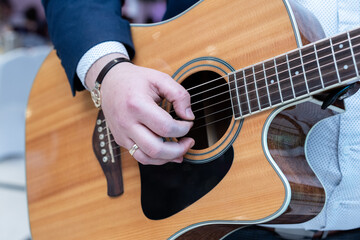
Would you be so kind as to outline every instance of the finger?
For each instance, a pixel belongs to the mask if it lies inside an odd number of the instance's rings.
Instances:
[[[165,164],[169,162],[169,160],[156,159],[152,158],[147,155],[140,149],[137,149],[133,155],[133,156],[136,160],[142,164],[147,165],[161,165]]]
[[[144,126],[139,125],[139,126],[132,130],[132,135],[131,133],[132,138],[143,152],[151,158],[156,159],[160,159],[170,161],[172,161],[181,157],[193,146],[194,140],[190,138],[184,138],[177,142],[164,142],[163,139],[158,136],[152,132]]]
[[[169,162],[173,162],[180,163],[183,161],[183,157],[182,156],[178,158],[169,160],[168,158],[167,160],[161,159],[156,159],[152,158],[146,154],[140,149],[142,148],[137,148],[133,154],[132,156],[139,162],[145,165],[161,165],[165,164]],[[130,138],[127,145],[128,146],[132,146],[128,148],[130,154],[130,150],[134,147],[135,144]]]
[[[137,117],[141,120],[139,121],[156,134],[162,137],[181,137],[187,134],[192,126],[193,126],[193,122],[177,120],[173,119],[171,115],[152,101],[144,101],[142,104],[142,108],[139,112]]]
[[[169,76],[164,74],[155,80],[154,81],[154,87],[158,90],[158,94],[166,99],[173,104],[174,109],[177,115],[181,118],[185,120],[193,120],[195,117],[191,109],[191,100],[189,94],[184,87],[179,84]]]

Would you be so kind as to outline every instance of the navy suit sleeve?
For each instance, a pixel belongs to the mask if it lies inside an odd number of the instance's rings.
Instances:
[[[132,41],[129,23],[121,17],[121,11],[122,1],[118,0],[113,0],[109,1],[99,0],[43,0],[50,36],[58,55],[65,70],[74,95],[76,90],[80,90],[84,89],[76,73],[76,67],[81,57],[92,47],[99,43],[106,41],[118,41],[124,44],[131,58],[134,56],[134,49]]]

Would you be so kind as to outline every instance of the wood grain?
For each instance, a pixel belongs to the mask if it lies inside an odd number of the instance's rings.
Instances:
[[[338,113],[330,109],[322,110],[320,105],[307,101],[294,106],[290,106],[280,112],[270,124],[267,138],[268,148],[272,157],[275,159],[277,164],[286,176],[291,186],[292,190],[291,202],[286,213],[270,223],[304,222],[316,216],[322,209],[325,203],[325,192],[322,185],[308,164],[305,154],[305,144],[307,136],[314,125],[323,119]]]

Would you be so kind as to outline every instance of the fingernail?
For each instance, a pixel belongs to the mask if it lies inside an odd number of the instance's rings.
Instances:
[[[187,108],[186,111],[186,116],[190,119],[194,119],[195,117],[191,109],[192,108]]]

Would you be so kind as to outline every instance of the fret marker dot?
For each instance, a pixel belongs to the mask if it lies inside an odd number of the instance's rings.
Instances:
[[[272,85],[274,82],[274,80],[272,78],[270,82]]]
[[[299,71],[297,71],[296,70],[295,75],[299,75]]]
[[[341,50],[343,48],[343,44],[340,44],[339,47]]]
[[[344,68],[345,70],[348,69],[348,65],[344,65]]]

